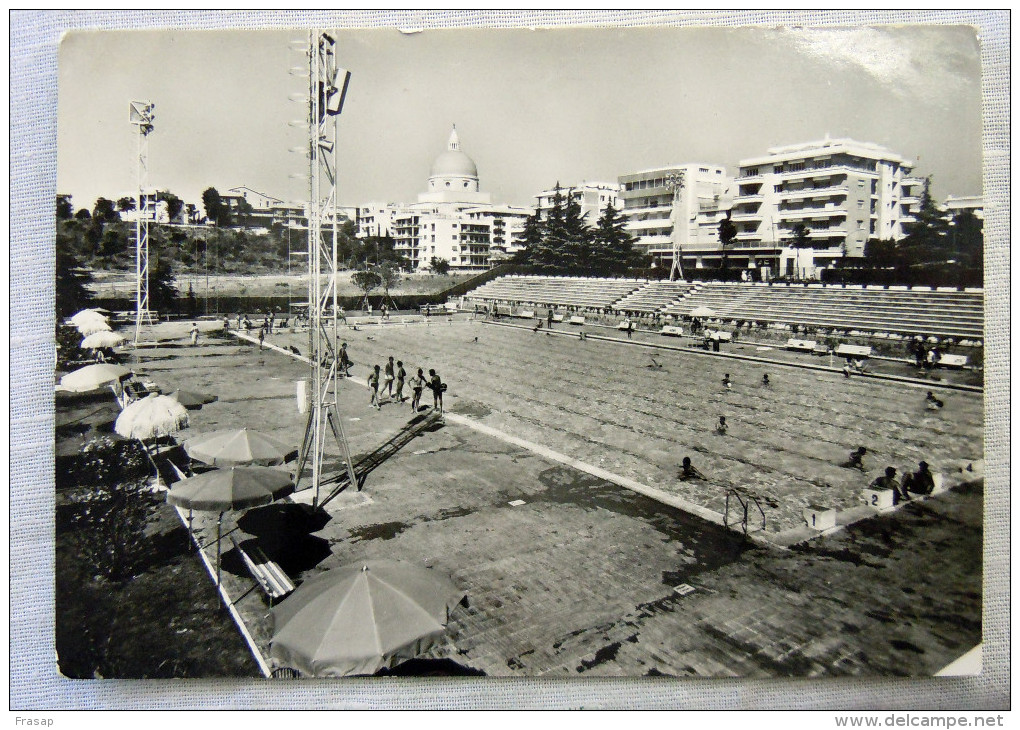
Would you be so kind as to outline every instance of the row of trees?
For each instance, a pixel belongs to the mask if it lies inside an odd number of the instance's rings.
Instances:
[[[513,263],[530,267],[534,272],[561,275],[624,276],[648,267],[651,259],[633,248],[635,239],[624,229],[624,220],[610,203],[593,228],[582,217],[580,204],[568,195],[563,195],[557,182],[552,208],[544,220],[536,213],[527,219],[523,234],[524,248],[515,255]]]
[[[930,177],[925,182],[920,202],[920,209],[915,222],[907,226],[906,236],[898,241],[888,240],[869,241],[865,248],[865,265],[875,268],[901,270],[954,265],[961,268],[982,271],[984,243],[982,222],[971,211],[963,210],[950,217],[938,208],[930,193]]]

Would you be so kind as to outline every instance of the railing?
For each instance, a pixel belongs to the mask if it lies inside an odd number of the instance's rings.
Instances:
[[[766,518],[764,512],[755,496],[748,494],[741,495],[736,489],[729,489],[726,494],[724,524],[728,529],[732,524],[740,526],[745,536],[752,532],[765,531],[766,525]],[[761,518],[761,528],[749,529],[749,522],[752,514],[751,507],[756,509]],[[740,506],[738,513],[740,517],[739,521],[730,522],[730,510],[731,498],[735,500]]]

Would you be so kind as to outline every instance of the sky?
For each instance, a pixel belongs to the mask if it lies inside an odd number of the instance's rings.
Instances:
[[[915,175],[932,175],[937,198],[981,194],[980,43],[971,27],[915,26],[836,28],[694,28],[456,29],[404,33],[386,28],[337,32],[339,63],[353,73],[340,123],[339,198],[342,205],[414,201],[425,185],[433,159],[444,150],[452,124],[456,124],[462,148],[477,164],[482,188],[497,203],[532,205],[534,195],[557,184],[615,180],[620,174],[687,161],[722,164],[734,175],[740,159],[764,155],[769,147],[844,136],[879,144],[915,162]],[[58,192],[72,195],[75,209],[92,206],[96,198],[132,195],[136,185],[137,134],[128,121],[129,100],[144,99],[156,104],[155,130],[149,137],[149,183],[201,206],[201,192],[212,185],[221,192],[243,185],[293,203],[307,199],[307,158],[289,150],[304,146],[306,131],[289,123],[305,116],[306,79],[290,70],[306,68],[306,31],[72,31],[61,42],[58,76]]]

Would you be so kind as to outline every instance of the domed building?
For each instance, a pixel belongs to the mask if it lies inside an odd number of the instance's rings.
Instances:
[[[472,158],[461,149],[459,136],[454,125],[445,150],[436,157],[430,169],[425,192],[418,195],[418,202],[410,205],[386,205],[372,204],[358,209],[358,235],[391,235],[395,240],[395,250],[410,261],[413,270],[429,269],[433,259],[443,259],[449,263],[452,271],[484,271],[519,248],[518,242],[525,220],[533,212],[531,208],[503,205],[492,205],[490,194],[481,192],[477,167]]]
[[[460,147],[459,135],[454,124],[447,145],[447,149],[435,158],[430,170],[426,191],[418,196],[418,203],[460,203],[478,205],[491,204],[491,196],[487,193],[480,193],[477,167],[472,159]]]

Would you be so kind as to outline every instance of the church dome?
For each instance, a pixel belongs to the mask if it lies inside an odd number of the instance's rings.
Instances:
[[[454,125],[449,138],[447,149],[436,158],[430,170],[430,178],[451,177],[460,178],[464,177],[477,178],[477,169],[473,160],[460,149],[459,136]]]
[[[477,168],[472,159],[463,151],[451,149],[445,151],[438,156],[433,163],[430,172],[430,177],[445,177],[449,176],[460,177],[477,177]]]

